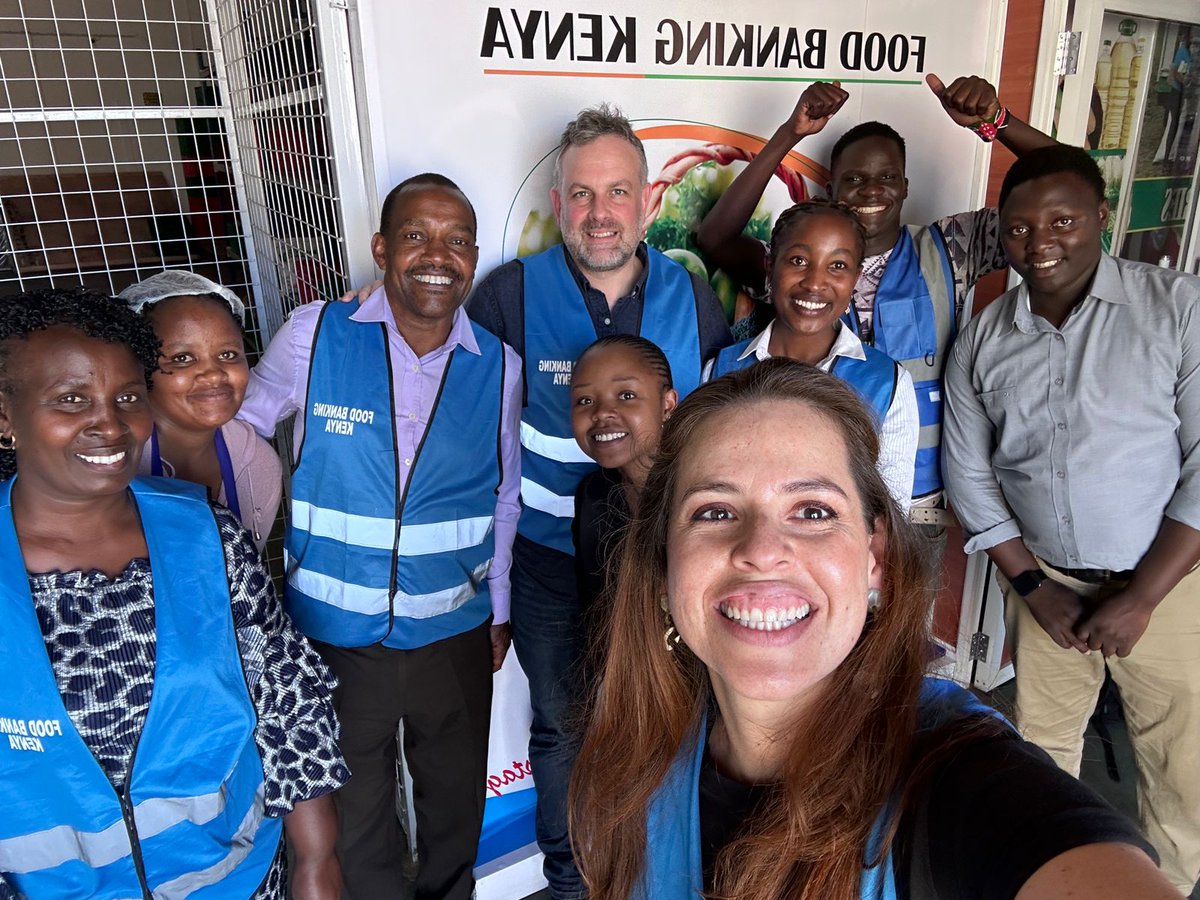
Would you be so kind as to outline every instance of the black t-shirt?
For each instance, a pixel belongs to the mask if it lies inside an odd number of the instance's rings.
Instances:
[[[575,495],[575,515],[571,526],[575,549],[575,561],[580,607],[588,619],[594,614],[597,603],[607,587],[607,568],[623,531],[630,521],[631,513],[625,494],[620,470],[600,469],[585,476],[577,487]]]
[[[1132,822],[1071,775],[1058,768],[1042,750],[1010,733],[976,739],[951,752],[930,777],[925,798],[902,817],[892,850],[898,900],[1012,900],[1027,880],[1046,862],[1072,848],[1094,843],[1113,842],[1132,844],[1157,858]],[[720,775],[706,755],[700,778],[699,805],[705,885],[711,886],[712,867],[721,848],[734,837],[739,824],[752,814],[770,786],[747,786]],[[915,896],[913,886],[931,883],[936,893],[921,887]],[[924,847],[923,859],[914,858],[914,846]],[[921,867],[914,882],[913,866]]]

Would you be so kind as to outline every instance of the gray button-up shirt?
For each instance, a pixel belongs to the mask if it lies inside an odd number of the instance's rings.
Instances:
[[[1200,530],[1200,373],[1200,278],[1103,255],[1089,294],[1058,329],[1030,310],[1027,287],[1022,285],[995,301],[966,326],[954,346],[945,374],[946,402],[942,462],[950,500],[969,537],[967,552],[984,550],[1017,536],[1050,565],[1121,570],[1135,567],[1155,538],[1164,515]]]

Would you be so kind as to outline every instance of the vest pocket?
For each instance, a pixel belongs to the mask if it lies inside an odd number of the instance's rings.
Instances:
[[[919,415],[920,426],[936,425],[940,424],[942,419],[942,389],[941,382],[936,380],[918,382],[914,380],[914,387],[916,395]]]
[[[931,348],[927,348],[922,340],[923,317],[922,312],[929,313],[927,300],[922,301],[911,300],[889,303],[876,311],[877,321],[875,325],[876,347],[896,360],[918,359],[926,356]]]

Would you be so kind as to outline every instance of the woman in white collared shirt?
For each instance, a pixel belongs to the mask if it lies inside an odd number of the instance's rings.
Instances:
[[[777,317],[752,339],[723,349],[705,368],[704,381],[773,357],[788,357],[841,377],[854,387],[879,424],[880,450],[878,468],[898,508],[906,512],[910,506],[919,433],[919,416],[911,375],[884,353],[864,344],[840,318],[847,308],[861,269],[866,238],[861,226],[848,207],[823,200],[810,200],[795,205],[778,217],[771,238],[769,258],[770,299]]]

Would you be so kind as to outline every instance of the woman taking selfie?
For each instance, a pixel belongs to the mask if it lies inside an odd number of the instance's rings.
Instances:
[[[140,451],[152,429],[146,382],[160,351],[149,325],[114,297],[81,291],[48,290],[5,298],[0,308],[0,634],[6,667],[0,710],[0,897],[34,900],[95,897],[284,898],[283,827],[294,845],[293,896],[336,900],[341,877],[333,850],[336,821],[331,792],[347,780],[330,699],[334,679],[282,611],[249,535],[227,509],[210,505],[199,486],[161,479],[135,479]]]
[[[1135,828],[962,689],[923,676],[930,591],[920,543],[897,509],[876,469],[878,442],[872,419],[848,386],[831,376],[789,360],[771,359],[702,386],[678,406],[666,427],[624,549],[608,637],[609,649],[573,783],[571,833],[591,900],[706,897],[823,900],[898,898],[1162,898],[1178,896],[1157,870]]]

